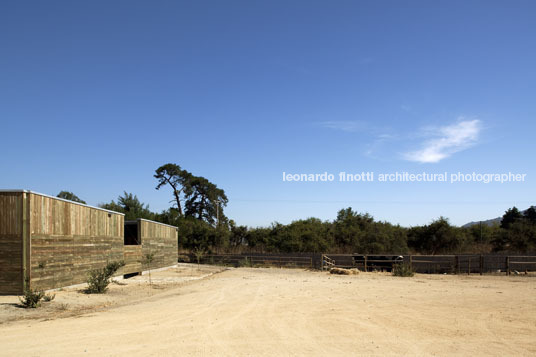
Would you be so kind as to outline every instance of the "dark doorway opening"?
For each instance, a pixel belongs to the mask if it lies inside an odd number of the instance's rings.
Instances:
[[[138,222],[136,221],[127,221],[126,223],[125,221],[124,232],[124,245],[140,245],[141,241],[139,237],[138,226]]]

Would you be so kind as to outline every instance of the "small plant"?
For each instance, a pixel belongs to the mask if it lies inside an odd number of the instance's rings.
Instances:
[[[205,254],[205,250],[202,248],[199,247],[194,250],[194,254],[196,258],[197,262],[198,268],[199,269],[200,262],[202,258],[203,258]]]
[[[151,272],[150,268],[152,263],[154,260],[155,254],[153,253],[146,253],[144,257],[142,263],[148,267],[149,280],[150,284],[151,285],[152,285]]]
[[[21,304],[24,308],[35,308],[39,307],[41,303],[40,302],[43,297],[44,297],[45,293],[41,291],[34,290],[30,288],[25,288],[23,297],[21,299],[19,296],[19,300]]]
[[[244,260],[238,262],[238,265],[241,267],[253,267],[253,265],[251,259],[248,259],[248,257],[245,257]]]
[[[55,294],[45,294],[43,297],[43,301],[45,302],[49,302],[53,300],[54,300],[55,296]]]
[[[89,272],[89,276],[87,282],[89,287],[86,289],[86,293],[105,293],[110,283],[110,279],[119,269],[125,265],[125,261],[117,261],[108,263],[104,268],[93,270]]]
[[[30,280],[26,278],[25,282],[26,282],[24,290],[24,294],[22,298],[19,297],[19,301],[24,308],[38,308],[41,304],[41,300],[47,302],[51,301],[55,298],[55,294],[49,295],[43,291],[39,290],[35,290],[30,287]]]
[[[62,303],[58,305],[57,308],[60,311],[64,311],[68,310],[68,304],[64,303]]]
[[[407,263],[398,263],[393,265],[392,274],[393,276],[404,277],[410,277],[414,276],[415,272],[411,265]]]

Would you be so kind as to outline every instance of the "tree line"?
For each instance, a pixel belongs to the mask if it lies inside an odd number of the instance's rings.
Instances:
[[[170,188],[171,194],[171,207],[160,212],[154,212],[133,193],[124,192],[116,199],[98,206],[125,214],[125,220],[144,218],[176,226],[179,230],[179,247],[186,251],[201,250],[215,253],[234,252],[311,252],[375,254],[388,253],[405,254],[410,253],[435,254],[510,252],[536,252],[536,210],[533,206],[523,212],[514,207],[506,211],[498,225],[475,224],[469,227],[457,227],[450,224],[447,218],[440,217],[429,224],[408,228],[381,221],[377,221],[367,213],[356,212],[350,207],[339,210],[335,219],[331,221],[323,221],[317,218],[300,219],[289,224],[273,223],[267,227],[249,227],[237,224],[225,215],[224,210],[229,201],[223,189],[201,176],[196,176],[177,165],[169,163],[156,169],[154,176],[157,181],[156,189]],[[71,192],[62,191],[57,197],[86,203]]]

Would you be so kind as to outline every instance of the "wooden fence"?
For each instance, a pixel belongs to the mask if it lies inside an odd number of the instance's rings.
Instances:
[[[304,254],[296,255],[280,253],[281,254],[272,254],[268,253],[262,254],[252,253],[254,254],[213,254],[205,255],[200,258],[200,263],[205,264],[217,264],[233,266],[237,267],[242,266],[252,266],[250,267],[261,266],[290,267],[309,268],[319,268],[319,254]],[[197,257],[193,254],[189,254],[188,258],[190,262],[197,262]]]
[[[509,275],[513,272],[523,272],[536,271],[536,255],[497,255],[491,254],[471,255],[467,254],[465,255],[403,255],[403,262],[409,264],[417,273],[445,273],[460,274],[464,273],[469,274],[476,273],[480,274],[489,273],[504,273]],[[327,254],[337,267],[356,268],[366,271],[374,268],[374,263],[389,263],[396,264],[398,261],[386,259],[377,260],[378,255],[361,255],[365,258],[357,263],[350,254]],[[398,256],[382,254],[381,257],[388,256]]]
[[[204,255],[199,262],[203,264],[222,264],[232,266],[266,266],[312,268],[323,270],[328,270],[332,267],[355,268],[365,271],[379,270],[378,264],[387,263],[395,264],[402,262],[410,264],[415,271],[419,273],[475,274],[502,273],[509,275],[513,272],[520,273],[536,271],[536,255],[514,255],[486,254],[480,255],[476,254],[450,255],[401,255],[391,254],[369,255],[358,255],[364,259],[355,261],[353,257],[359,254],[332,254],[310,253],[246,253],[242,254],[218,254]],[[384,258],[378,259],[378,256],[385,257],[397,257],[402,256],[403,260],[388,260]],[[188,254],[189,261],[196,262],[195,254]]]

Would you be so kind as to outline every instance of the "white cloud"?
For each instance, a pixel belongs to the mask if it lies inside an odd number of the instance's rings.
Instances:
[[[481,121],[476,119],[470,120],[465,120],[461,116],[456,123],[451,125],[438,128],[432,130],[428,129],[426,135],[431,137],[423,142],[421,149],[404,153],[403,156],[406,160],[424,163],[436,163],[450,156],[455,153],[466,149],[476,144],[481,130]]]
[[[360,121],[325,121],[317,123],[317,124],[323,127],[331,129],[340,130],[348,132],[357,132],[366,130],[368,127],[367,123]]]
[[[393,134],[383,133],[381,135],[380,133],[377,137],[378,140],[384,140],[395,139],[397,136]]]

